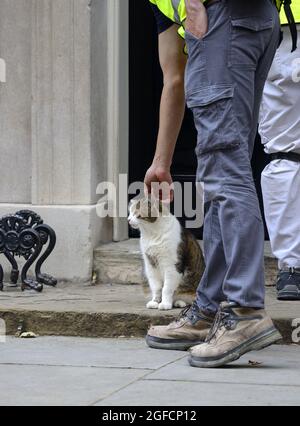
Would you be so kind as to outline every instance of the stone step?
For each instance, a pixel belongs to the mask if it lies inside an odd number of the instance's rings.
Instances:
[[[4,292],[0,292],[0,319],[5,321],[7,334],[14,335],[21,323],[26,331],[31,331],[38,335],[77,336],[86,337],[144,337],[151,324],[167,324],[179,315],[181,309],[174,309],[170,311],[162,311],[146,309],[147,298],[144,293],[141,285],[110,284],[94,285],[65,284],[59,283],[57,288],[45,287],[43,293],[27,292],[21,292],[19,288],[4,287]],[[284,344],[297,343],[299,334],[295,330],[300,323],[300,306],[300,302],[278,302],[276,298],[276,289],[269,287],[266,291],[266,309],[283,335]]]
[[[122,242],[104,244],[94,250],[94,268],[97,284],[113,282],[119,284],[139,284],[143,282],[143,274],[142,259],[139,247],[139,239],[130,239]],[[277,273],[277,260],[272,256],[269,243],[266,243],[265,248],[265,259],[266,281],[266,286],[273,286],[275,282]],[[202,245],[202,242],[198,242]]]

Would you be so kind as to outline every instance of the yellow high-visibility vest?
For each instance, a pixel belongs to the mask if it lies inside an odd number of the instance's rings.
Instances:
[[[292,12],[296,23],[300,23],[300,0],[292,0],[291,7]],[[283,6],[281,9],[280,16],[282,25],[283,24],[288,24],[288,22]]]
[[[152,4],[156,5],[161,12],[167,17],[175,23],[179,25],[179,28],[178,32],[181,37],[185,38],[185,30],[183,24],[186,18],[186,13],[185,0],[149,0]]]
[[[278,10],[280,11],[280,19],[282,25],[289,25],[291,33],[292,41],[292,53],[297,47],[297,41],[298,37],[297,34],[297,29],[296,24],[300,24],[300,0],[276,0]]]
[[[178,33],[183,39],[185,36],[184,22],[186,19],[186,13],[185,0],[148,0],[153,4],[157,6],[163,14],[175,23],[179,25]],[[300,23],[300,0],[292,0],[291,7],[296,23]],[[283,6],[284,0],[276,0],[277,7],[280,12],[281,22],[283,24],[289,24]],[[207,0],[199,0],[204,3]]]

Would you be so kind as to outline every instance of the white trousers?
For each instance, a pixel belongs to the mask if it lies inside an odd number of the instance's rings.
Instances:
[[[288,29],[284,27],[284,40],[277,52],[265,87],[261,109],[259,130],[266,153],[285,152],[293,152],[300,153],[300,46],[295,52],[291,53],[291,37]],[[300,163],[287,160],[274,160],[266,167],[262,174],[262,185],[265,214],[272,250],[279,261],[279,268],[295,267],[300,268]],[[300,45],[300,32],[298,26],[298,36]]]

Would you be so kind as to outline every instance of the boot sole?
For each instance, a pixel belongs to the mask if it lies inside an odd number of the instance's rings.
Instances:
[[[159,338],[147,335],[146,337],[146,341],[147,345],[151,348],[157,349],[172,350],[185,351],[191,348],[192,347],[203,343],[204,342],[199,340],[197,341],[186,341],[188,340],[182,341],[184,340],[171,341],[168,339]]]
[[[278,300],[284,301],[295,301],[300,300],[300,291],[296,285],[287,285],[289,286],[285,286],[285,288],[281,290],[278,290],[277,297]]]
[[[243,355],[251,351],[258,351],[270,346],[282,340],[282,336],[275,327],[270,329],[265,332],[260,334],[253,338],[231,351],[227,353],[223,356],[217,359],[205,358],[196,357],[191,355],[188,360],[191,366],[195,367],[204,368],[214,368],[219,367],[237,360]]]
[[[300,295],[298,296],[297,296],[290,294],[282,294],[277,297],[277,300],[282,301],[299,301],[300,299]]]
[[[300,293],[296,294],[295,292],[280,292],[279,294],[278,292],[277,300],[282,301],[299,301],[300,299]]]

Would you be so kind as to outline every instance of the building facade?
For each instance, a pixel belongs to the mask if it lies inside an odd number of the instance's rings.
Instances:
[[[99,218],[95,212],[100,196],[95,193],[99,182],[108,181],[118,184],[118,174],[128,172],[128,0],[0,0],[0,52],[2,75],[6,66],[6,78],[0,82],[0,171],[0,216],[22,209],[31,209],[39,213],[57,232],[57,247],[48,262],[48,269],[61,280],[87,282],[92,277],[93,250],[99,243],[127,238],[128,232],[126,219]]]
[[[59,279],[72,282],[89,282],[93,275],[93,252],[96,247],[110,241],[122,241],[139,235],[128,229],[126,217],[99,217],[97,213],[107,209],[107,198],[97,191],[99,183],[110,182],[122,197],[122,209],[128,200],[124,184],[119,192],[119,175],[127,175],[128,183],[141,182],[153,156],[158,126],[162,76],[158,60],[156,26],[148,0],[0,0],[0,180],[0,217],[24,208],[37,211],[57,232],[57,247],[47,262],[47,269]],[[191,112],[187,110],[175,152],[172,170],[174,181],[194,183],[197,164],[194,150],[197,140]],[[260,174],[267,161],[258,138],[253,162],[256,185],[260,194]],[[110,208],[117,210],[121,200],[117,195]],[[201,239],[201,229],[192,229],[196,236]],[[196,194],[195,188],[192,199],[194,206]]]

